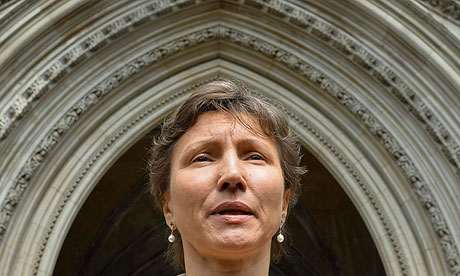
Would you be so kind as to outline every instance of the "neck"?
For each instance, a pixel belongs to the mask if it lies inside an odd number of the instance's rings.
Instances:
[[[270,262],[270,250],[271,244],[269,243],[261,249],[254,252],[248,252],[241,254],[231,254],[219,256],[208,256],[205,254],[201,254],[189,244],[184,244],[184,251],[186,271],[187,276],[212,276],[216,275],[235,276],[243,275],[266,276],[268,275]]]

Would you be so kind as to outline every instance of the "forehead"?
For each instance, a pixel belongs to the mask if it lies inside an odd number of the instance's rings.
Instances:
[[[219,138],[228,137],[232,139],[249,138],[256,140],[260,140],[265,142],[274,143],[264,132],[261,127],[258,119],[254,116],[247,114],[238,114],[238,116],[231,113],[220,111],[209,111],[200,115],[194,125],[187,130],[179,139],[174,147],[173,154],[177,152],[177,148],[181,148],[181,150],[197,141],[204,142],[207,140],[215,140]]]
[[[211,135],[221,133],[219,132],[224,132],[232,136],[237,134],[241,134],[249,136],[256,136],[261,139],[269,139],[265,132],[261,127],[259,121],[255,116],[247,114],[235,114],[219,111],[208,111],[208,112],[201,114],[193,126],[187,130],[183,136],[190,132],[194,132],[198,131],[202,133]]]

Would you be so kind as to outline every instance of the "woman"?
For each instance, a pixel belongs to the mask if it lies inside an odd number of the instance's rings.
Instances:
[[[175,265],[186,272],[187,276],[200,275],[268,275],[270,262],[276,262],[284,252],[281,244],[284,240],[283,229],[289,207],[294,205],[300,191],[300,176],[304,171],[300,166],[299,146],[286,120],[272,104],[252,94],[241,84],[223,79],[201,86],[164,123],[160,136],[155,139],[149,164],[151,190],[158,207],[162,210],[170,232],[168,239],[171,243],[168,254]]]

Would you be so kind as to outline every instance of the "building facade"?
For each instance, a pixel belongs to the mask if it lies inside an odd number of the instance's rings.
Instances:
[[[58,275],[56,271],[81,273],[125,266],[122,260],[140,250],[110,252],[110,245],[123,245],[131,232],[115,223],[149,209],[142,191],[143,173],[132,175],[143,167],[143,153],[162,120],[197,86],[222,77],[243,80],[267,97],[279,101],[302,142],[311,176],[306,176],[304,196],[293,218],[293,239],[317,224],[320,234],[308,234],[312,238],[298,249],[307,253],[309,244],[321,253],[328,248],[336,252],[318,261],[308,256],[313,273],[323,271],[329,262],[337,264],[330,274],[347,275],[372,266],[375,275],[460,275],[460,4],[453,0],[397,0],[393,1],[361,0],[252,0],[18,1],[0,1],[0,275]],[[148,240],[153,245],[164,236],[162,227],[144,225],[138,217],[125,225],[144,227],[143,237],[129,244],[137,249]],[[96,248],[104,244],[108,255],[117,256],[103,268],[94,266]],[[339,237],[341,250],[331,243],[335,234],[343,234],[355,224],[361,225],[356,235]],[[379,259],[372,265],[355,261],[360,249]],[[339,211],[343,207],[357,218],[343,223]],[[141,267],[155,267],[155,262],[134,264],[139,275],[145,272]],[[326,205],[338,215],[332,219],[319,210]],[[70,264],[73,249],[80,256]],[[332,229],[341,220],[343,230]],[[125,206],[140,206],[135,213]],[[88,237],[83,229],[93,229]],[[344,204],[331,207],[335,201]],[[114,238],[108,241],[96,236]],[[143,256],[155,254],[149,250]]]

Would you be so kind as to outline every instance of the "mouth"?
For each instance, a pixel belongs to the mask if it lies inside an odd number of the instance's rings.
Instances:
[[[254,216],[254,214],[252,210],[245,204],[239,201],[234,201],[232,202],[225,202],[217,206],[211,213],[211,215],[230,216]]]
[[[248,212],[236,209],[227,209],[229,210],[224,210],[216,213],[216,214],[223,215],[254,215],[250,212]]]

